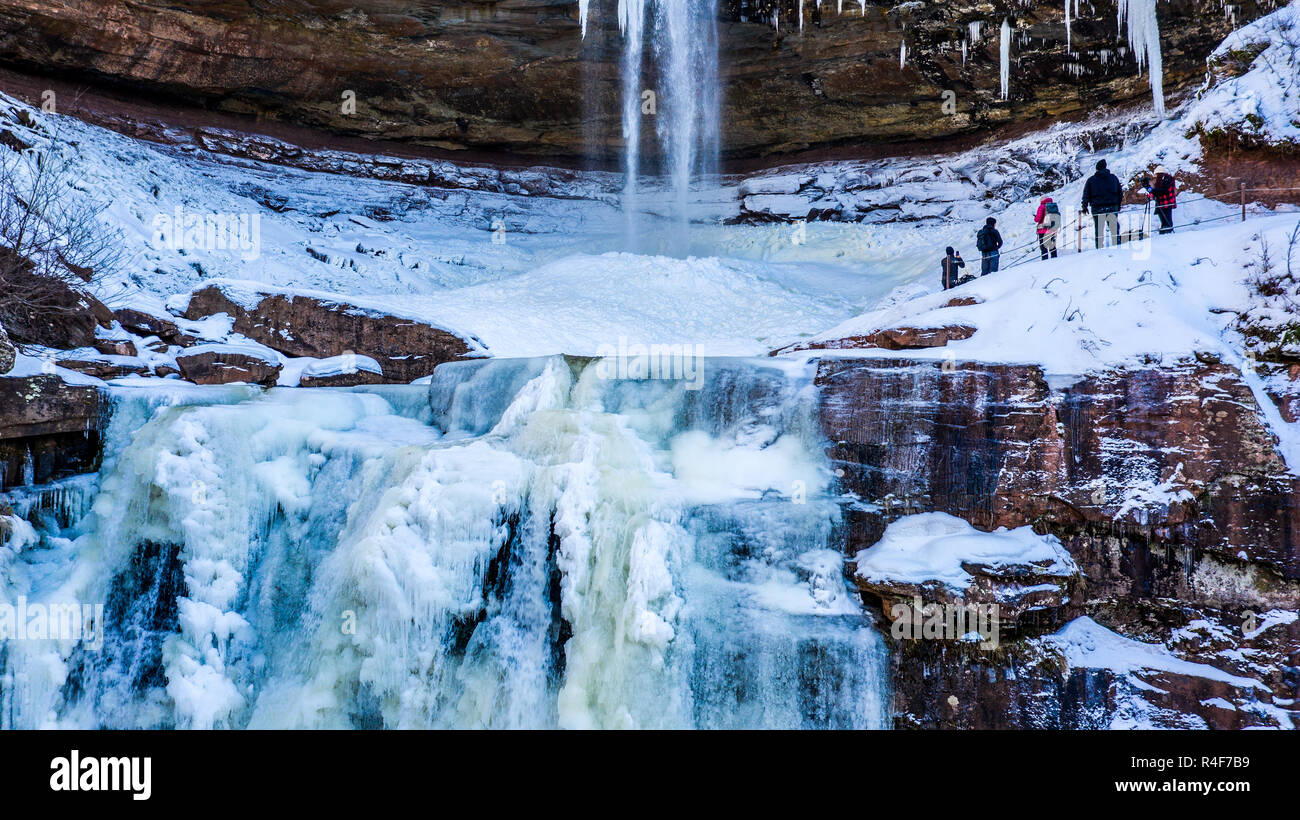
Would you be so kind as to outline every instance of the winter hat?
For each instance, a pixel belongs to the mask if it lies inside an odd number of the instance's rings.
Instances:
[[[1163,165],[1157,165],[1154,171],[1156,175],[1157,174],[1167,174],[1167,171]]]
[[[1041,199],[1040,204],[1046,203],[1053,202],[1053,201],[1052,197],[1048,196],[1046,196]]]
[[[988,217],[986,220],[986,225],[990,226],[994,226],[996,223],[996,219],[992,217]]]
[[[952,256],[955,252],[954,248],[951,246],[947,246],[946,249],[946,254],[950,256]]]
[[[1098,171],[1102,170],[1106,170],[1107,166],[1106,160],[1102,159],[1097,162],[1096,167]]]

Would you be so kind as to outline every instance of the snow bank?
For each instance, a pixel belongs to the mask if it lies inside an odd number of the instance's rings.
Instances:
[[[1036,534],[1027,526],[1011,530],[1000,528],[993,532],[979,531],[963,520],[945,513],[933,512],[901,517],[888,525],[880,541],[856,555],[856,577],[875,582],[890,582],[920,585],[938,582],[959,597],[963,595],[974,578],[962,565],[1000,566],[1035,564],[1038,574],[1068,576],[1078,572],[1077,566],[1056,537]]]
[[[1183,117],[1190,126],[1205,133],[1227,130],[1267,144],[1292,145],[1300,142],[1300,55],[1300,5],[1291,3],[1231,33],[1208,59],[1210,78]],[[1248,60],[1248,69],[1240,74],[1240,63]]]

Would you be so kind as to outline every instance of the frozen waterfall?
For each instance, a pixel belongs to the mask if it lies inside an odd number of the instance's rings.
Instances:
[[[639,214],[645,207],[641,177],[645,173],[643,141],[647,132],[655,134],[660,164],[656,170],[667,182],[671,198],[667,208],[676,224],[673,235],[679,246],[684,239],[679,228],[690,222],[694,196],[703,182],[713,180],[717,175],[720,140],[720,91],[717,46],[717,0],[618,0],[617,14],[622,40],[621,76],[624,191],[623,208],[629,219],[628,246],[635,249]],[[586,2],[579,8],[585,38],[589,6]]]
[[[1139,70],[1147,69],[1155,113],[1162,118],[1165,114],[1165,105],[1163,91],[1163,69],[1159,27],[1156,8],[1157,0],[1118,0],[1118,23],[1122,29],[1126,28],[1127,40],[1134,54]]]
[[[878,727],[886,724],[886,649],[843,574],[842,525],[817,423],[810,372],[803,364],[708,359],[701,389],[679,380],[615,380],[592,360],[554,358],[457,363],[439,367],[431,385],[311,390],[116,388],[104,464],[88,511],[78,519],[14,533],[1,549],[4,600],[104,602],[103,648],[80,641],[9,641],[0,648],[0,725],[7,727]]]

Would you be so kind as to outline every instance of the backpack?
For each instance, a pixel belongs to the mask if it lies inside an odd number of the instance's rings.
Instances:
[[[1055,202],[1048,202],[1045,206],[1045,215],[1048,214],[1059,216],[1060,212],[1059,205]]]
[[[995,250],[995,242],[992,237],[991,228],[986,226],[977,233],[977,240],[976,245],[978,250],[985,253]]]

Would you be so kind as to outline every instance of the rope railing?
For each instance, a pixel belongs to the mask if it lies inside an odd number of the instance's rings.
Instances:
[[[1241,212],[1203,219],[1198,219],[1189,224],[1198,225],[1232,219],[1247,220],[1247,194],[1264,193],[1300,192],[1300,187],[1273,187],[1247,188],[1243,185],[1238,191],[1221,194],[1189,194],[1178,199],[1181,204],[1207,200],[1218,201],[1227,197],[1240,198]],[[1010,269],[1029,262],[1041,260],[1042,252],[1039,240],[1036,235],[1031,241],[1008,248],[1000,248],[999,254],[1011,254],[1023,251],[1028,251],[1005,265],[999,265],[999,271]],[[1151,202],[1142,205],[1141,218],[1137,232],[1119,230],[1114,233],[1115,241],[1112,247],[1144,240],[1152,235],[1150,220],[1152,209]],[[1080,212],[1055,232],[1058,255],[1068,249],[1068,243],[1062,242],[1062,238],[1069,235],[1070,230],[1076,231],[1075,251],[1080,254],[1087,249],[1082,237],[1085,213]],[[1115,212],[1118,220],[1120,215],[1126,213],[1125,206],[1121,205],[1120,211]],[[1095,249],[1095,221],[1093,243]],[[981,251],[979,258],[984,258]]]

